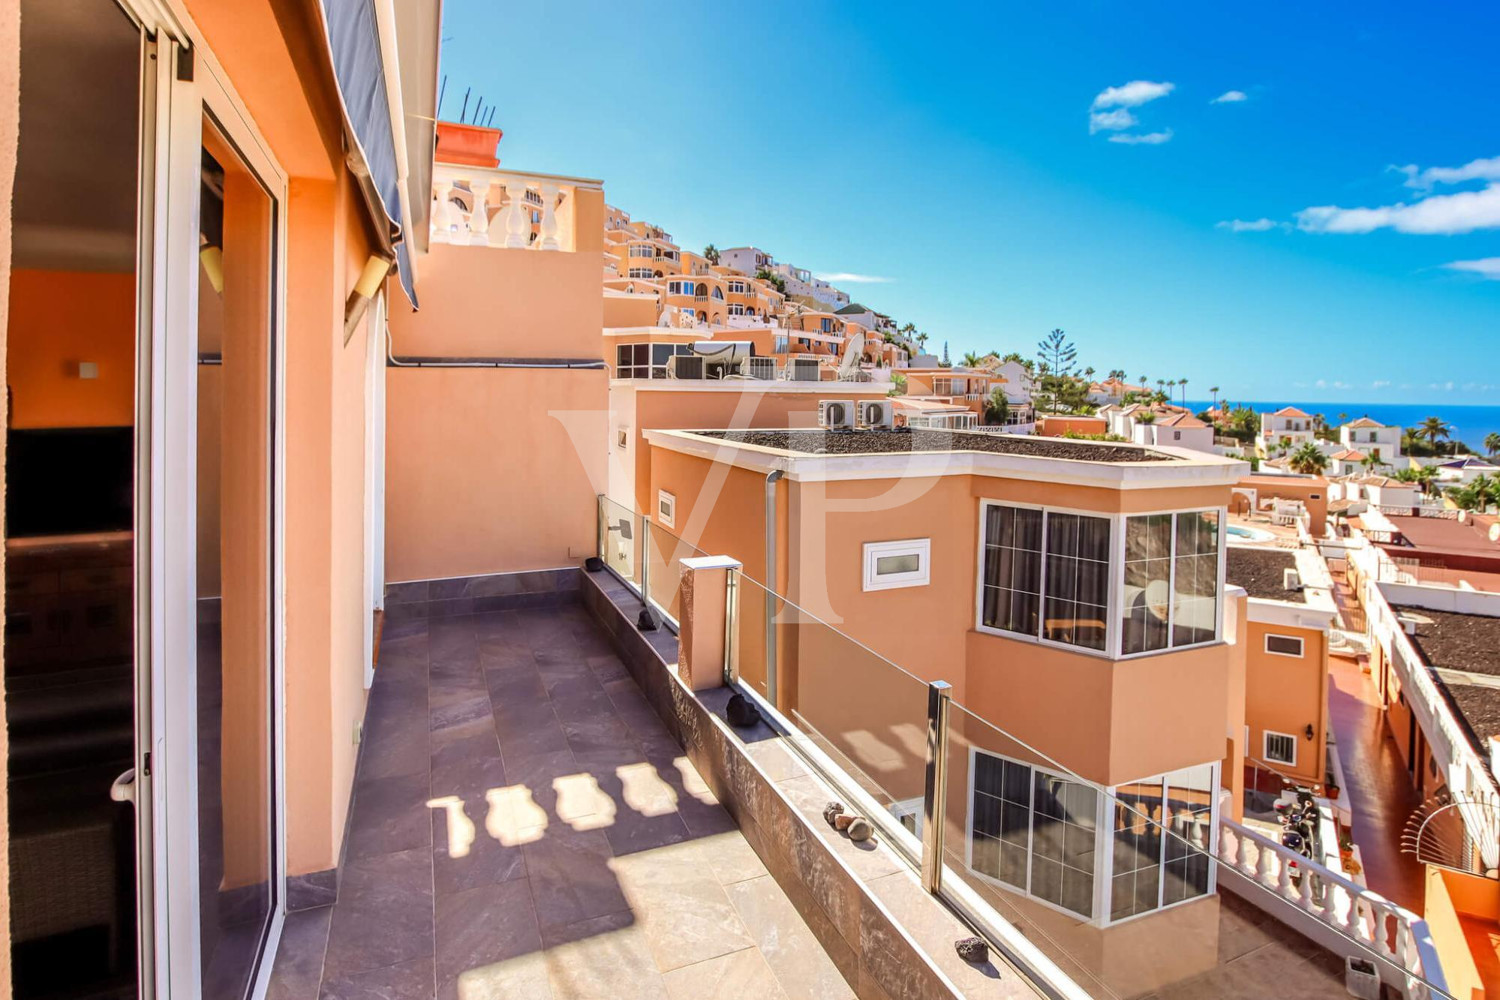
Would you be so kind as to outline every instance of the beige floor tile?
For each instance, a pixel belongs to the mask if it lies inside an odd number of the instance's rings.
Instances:
[[[855,994],[811,931],[773,878],[768,875],[727,886],[727,892],[760,951],[790,1000],[849,1000]]]
[[[460,974],[451,991],[445,990],[444,995],[452,995],[458,1000],[509,1000],[514,997],[525,997],[529,1000],[548,1000],[554,996],[550,983],[544,954],[539,951],[508,960],[468,970]]]
[[[658,971],[644,932],[635,914],[627,910],[583,921],[545,932],[544,939],[547,977],[554,1000],[667,1000],[667,990]],[[530,1000],[529,995],[518,993],[515,997]]]
[[[716,875],[706,866],[696,862],[691,841],[659,849],[616,858],[610,863],[632,908],[637,914],[660,970],[665,972],[745,948],[754,943]]]
[[[756,948],[752,947],[669,972],[663,976],[670,1000],[787,1000],[786,995],[764,958]]]

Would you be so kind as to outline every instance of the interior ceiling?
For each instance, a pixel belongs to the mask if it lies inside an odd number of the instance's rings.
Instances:
[[[112,0],[21,0],[20,132],[13,207],[15,267],[77,270],[130,270],[134,267],[137,193],[140,31]]]

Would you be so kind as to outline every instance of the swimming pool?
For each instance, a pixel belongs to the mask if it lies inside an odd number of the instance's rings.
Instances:
[[[1246,527],[1239,525],[1228,525],[1227,533],[1243,541],[1254,542],[1264,542],[1274,540],[1275,535],[1262,529]]]

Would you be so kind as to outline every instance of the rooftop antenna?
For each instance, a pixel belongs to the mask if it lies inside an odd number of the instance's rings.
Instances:
[[[447,75],[443,74],[440,86],[440,91],[437,103],[435,115],[435,119],[441,119],[441,109],[445,92],[447,79]]]
[[[461,123],[463,122],[466,114],[471,88],[466,88],[464,99],[460,114],[458,121]]]
[[[473,119],[470,124],[478,125],[482,107],[483,97],[479,96],[476,102],[476,106]]]
[[[488,115],[485,124],[488,128],[492,123],[495,112],[494,106],[492,106]]]

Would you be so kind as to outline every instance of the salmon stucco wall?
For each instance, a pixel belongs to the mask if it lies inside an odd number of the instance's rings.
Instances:
[[[597,494],[604,491],[607,373],[601,370],[556,369],[388,368],[387,377],[386,580],[396,582],[575,566],[596,550]]]
[[[1312,785],[1324,781],[1324,749],[1328,722],[1327,632],[1321,630],[1249,621],[1246,648],[1247,667],[1245,724],[1249,729],[1247,754],[1288,775]],[[1269,761],[1264,755],[1264,735],[1268,731],[1296,737],[1296,763],[1291,765]],[[1270,652],[1265,648],[1268,634],[1303,640],[1303,654],[1299,657]],[[1313,728],[1311,739],[1305,734],[1309,726]]]

